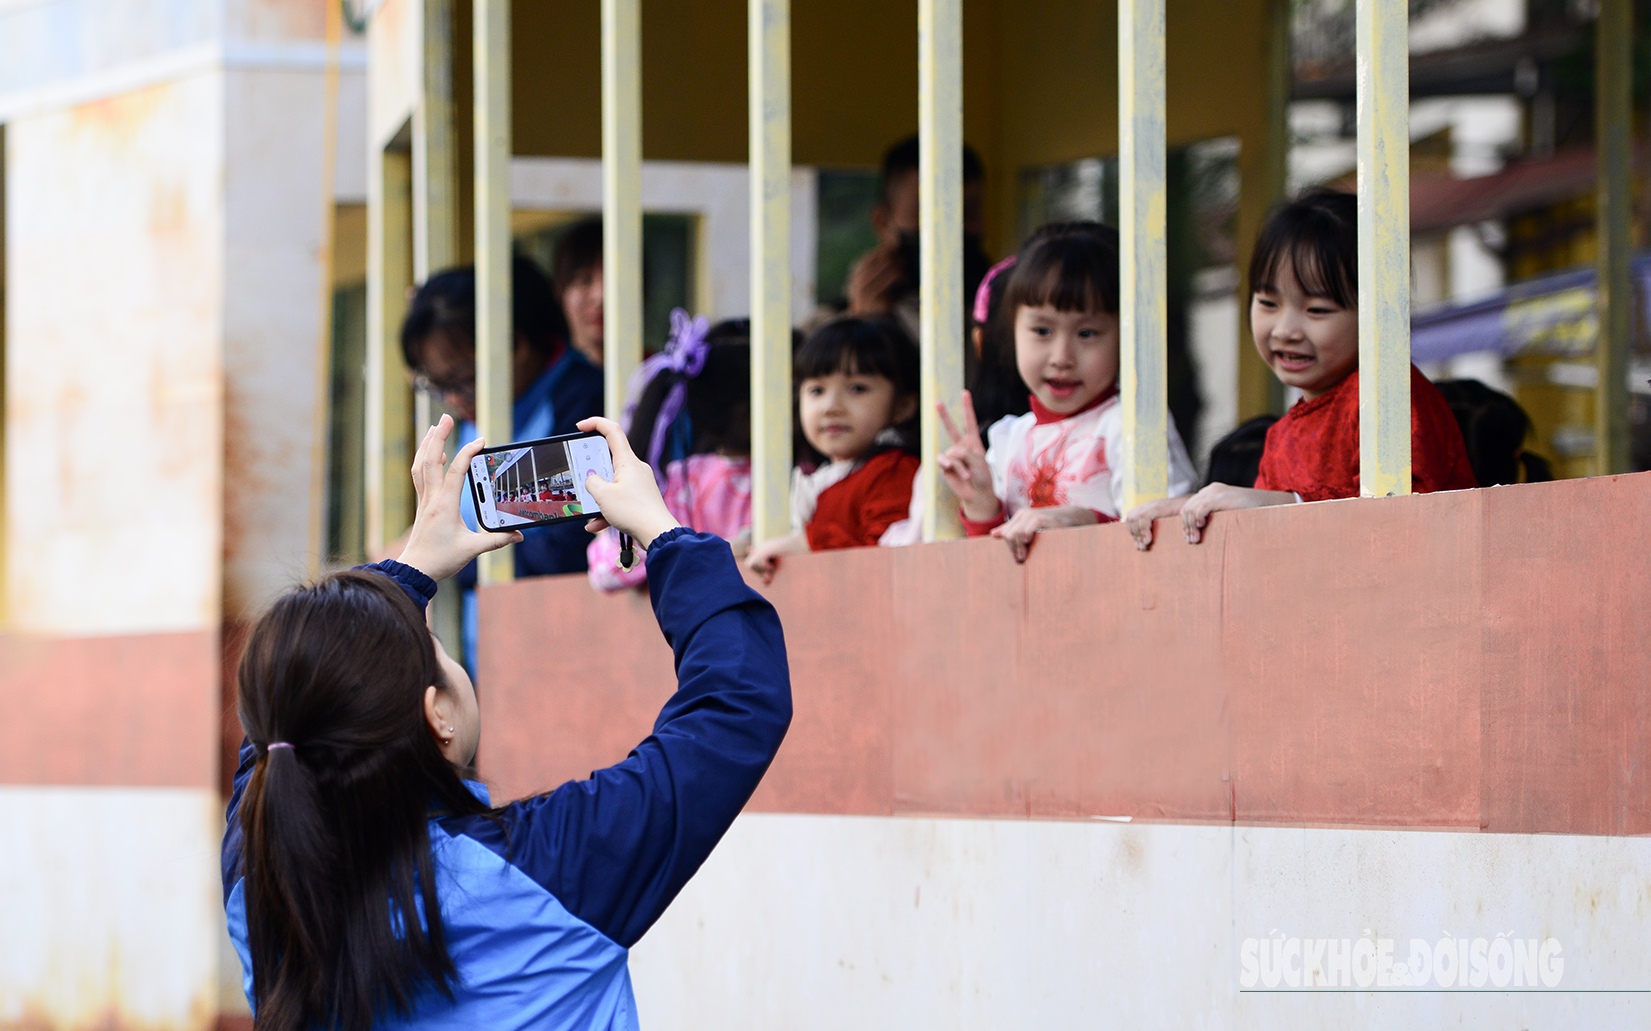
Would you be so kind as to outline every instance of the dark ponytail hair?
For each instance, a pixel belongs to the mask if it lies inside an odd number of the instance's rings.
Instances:
[[[750,454],[750,325],[747,319],[729,319],[711,326],[704,339],[709,346],[704,365],[697,376],[687,380],[686,403],[668,434],[656,473],[662,476],[670,462],[696,454],[719,452],[742,456]],[[638,399],[627,438],[637,455],[647,456],[658,415],[671,388],[682,381],[682,374],[668,367],[653,376]]]
[[[429,632],[417,608],[394,582],[377,573],[353,571],[329,575],[278,600],[251,632],[238,672],[238,714],[258,754],[240,809],[244,883],[257,1029],[368,1028],[389,1010],[406,1016],[421,995],[433,990],[451,998],[455,966],[446,948],[427,827],[433,806],[455,813],[493,813],[466,786],[442,754],[424,719],[425,688],[445,683]]]

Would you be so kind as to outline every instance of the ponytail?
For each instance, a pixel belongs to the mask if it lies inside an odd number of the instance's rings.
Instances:
[[[240,808],[244,886],[257,1028],[286,1031],[319,1026],[349,1030],[369,1028],[390,1010],[405,1017],[421,994],[433,989],[451,999],[455,966],[446,948],[427,827],[432,801],[451,812],[492,814],[446,762],[423,720],[424,689],[444,683],[428,632],[416,608],[389,579],[369,572],[339,573],[282,597],[252,631],[238,674],[240,718],[258,753]]]

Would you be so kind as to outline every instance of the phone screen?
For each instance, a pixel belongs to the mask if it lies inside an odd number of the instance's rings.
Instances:
[[[476,497],[479,521],[484,528],[498,530],[595,515],[600,510],[584,485],[588,474],[594,472],[609,480],[613,478],[611,450],[600,434],[585,434],[484,451],[472,460],[470,474]]]

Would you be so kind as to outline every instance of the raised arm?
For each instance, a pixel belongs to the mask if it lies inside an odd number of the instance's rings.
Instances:
[[[512,861],[551,892],[573,914],[627,948],[654,923],[711,852],[750,797],[776,753],[791,719],[789,676],[780,622],[773,608],[741,580],[728,543],[714,536],[677,528],[655,542],[649,554],[649,589],[658,621],[674,653],[678,687],[661,711],[652,733],[624,761],[544,795],[510,806],[506,815]]]
[[[658,622],[673,651],[678,686],[657,719],[653,732],[622,762],[506,809],[510,856],[519,868],[550,891],[570,912],[626,948],[642,936],[700,866],[751,796],[779,747],[791,719],[789,675],[780,623],[774,609],[741,579],[728,543],[719,538],[677,527],[662,507],[651,471],[633,455],[617,427],[603,419],[580,425],[605,432],[614,454],[615,481],[611,484],[592,476],[588,485],[607,521],[630,532],[647,549],[650,595]]]

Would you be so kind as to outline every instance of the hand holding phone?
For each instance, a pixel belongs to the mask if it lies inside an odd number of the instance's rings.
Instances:
[[[581,430],[598,434],[606,441],[611,452],[612,479],[606,479],[594,473],[588,476],[585,485],[600,509],[601,515],[587,523],[587,529],[594,533],[611,526],[631,536],[645,551],[660,534],[680,525],[664,505],[652,468],[633,452],[628,440],[618,425],[604,418],[590,418],[577,423]]]
[[[411,471],[417,498],[416,516],[399,560],[438,581],[451,576],[481,554],[518,542],[522,539],[518,532],[476,533],[466,526],[460,513],[460,493],[465,487],[466,471],[472,458],[485,444],[479,439],[459,451],[449,467],[446,461],[445,446],[453,427],[451,416],[443,415],[439,423],[428,430],[415,455]]]

